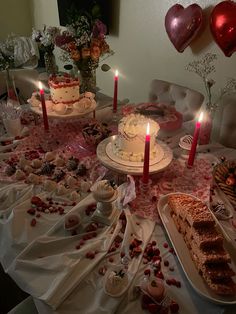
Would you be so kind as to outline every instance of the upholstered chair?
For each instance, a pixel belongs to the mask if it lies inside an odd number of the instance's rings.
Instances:
[[[193,119],[203,103],[204,97],[201,93],[186,87],[181,86],[174,83],[156,79],[154,79],[151,83],[149,97],[149,102],[160,102],[167,103],[174,106],[176,110],[182,113],[184,121],[189,121]]]
[[[218,141],[225,146],[233,148],[236,148],[236,95],[223,99],[223,104],[220,104],[221,106],[217,115],[218,117],[217,121],[214,122],[218,123]]]

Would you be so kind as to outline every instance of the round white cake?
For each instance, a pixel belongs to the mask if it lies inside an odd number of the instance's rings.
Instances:
[[[155,159],[157,156],[156,138],[160,128],[157,122],[151,119],[139,114],[131,114],[121,119],[118,128],[118,139],[113,144],[112,148],[115,155],[122,159],[129,161],[144,161],[144,151],[147,126],[149,122],[150,130],[150,160]]]
[[[50,92],[52,101],[56,104],[60,103],[68,105],[71,105],[79,101],[80,97],[80,93],[79,88],[80,86],[78,78],[73,78],[67,75],[54,75],[50,77],[49,82]]]

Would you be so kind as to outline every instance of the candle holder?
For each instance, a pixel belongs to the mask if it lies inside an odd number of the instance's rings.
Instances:
[[[183,170],[182,175],[175,179],[174,182],[174,188],[175,192],[179,192],[191,194],[192,193],[196,190],[197,184],[197,171],[196,167],[192,166],[189,166],[187,162]]]
[[[152,180],[150,178],[149,181],[146,183],[144,183],[142,177],[139,181],[139,189],[138,204],[140,204],[143,208],[153,206],[152,199],[150,192],[152,184]]]

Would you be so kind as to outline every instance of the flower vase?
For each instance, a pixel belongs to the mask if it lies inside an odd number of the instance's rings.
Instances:
[[[50,74],[55,74],[57,71],[57,67],[55,59],[55,57],[52,51],[46,51],[44,54],[45,68],[47,73]]]
[[[96,93],[96,69],[91,69],[93,70],[88,69],[90,70],[80,70],[80,78],[81,78],[80,82],[81,86],[80,87],[80,91],[81,93],[88,92]]]
[[[15,85],[14,77],[11,74],[9,69],[7,69],[6,72],[6,77],[7,95],[7,100],[11,102],[16,106],[19,106],[20,104],[17,91]]]
[[[212,130],[213,124],[213,120],[212,113],[208,110],[207,109],[204,113],[204,117],[202,123],[201,122],[201,127],[199,137],[199,144],[201,145],[205,145],[209,144],[211,137]]]

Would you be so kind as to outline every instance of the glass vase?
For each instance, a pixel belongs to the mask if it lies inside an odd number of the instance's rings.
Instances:
[[[57,71],[57,67],[55,59],[55,56],[52,51],[46,51],[44,54],[45,68],[47,73],[50,74],[55,74]]]
[[[9,101],[15,106],[20,106],[19,98],[18,95],[15,84],[14,78],[12,74],[11,74],[9,69],[7,69],[6,72],[6,77],[7,95],[7,101]]]
[[[201,127],[199,137],[199,144],[201,145],[205,145],[209,144],[211,137],[212,130],[213,124],[213,117],[211,111],[207,110],[204,113],[204,117],[202,123],[201,122]]]
[[[80,91],[81,93],[88,92],[96,93],[96,69],[91,69],[87,70],[80,70],[80,78],[81,78],[80,82],[81,86],[80,87]]]

